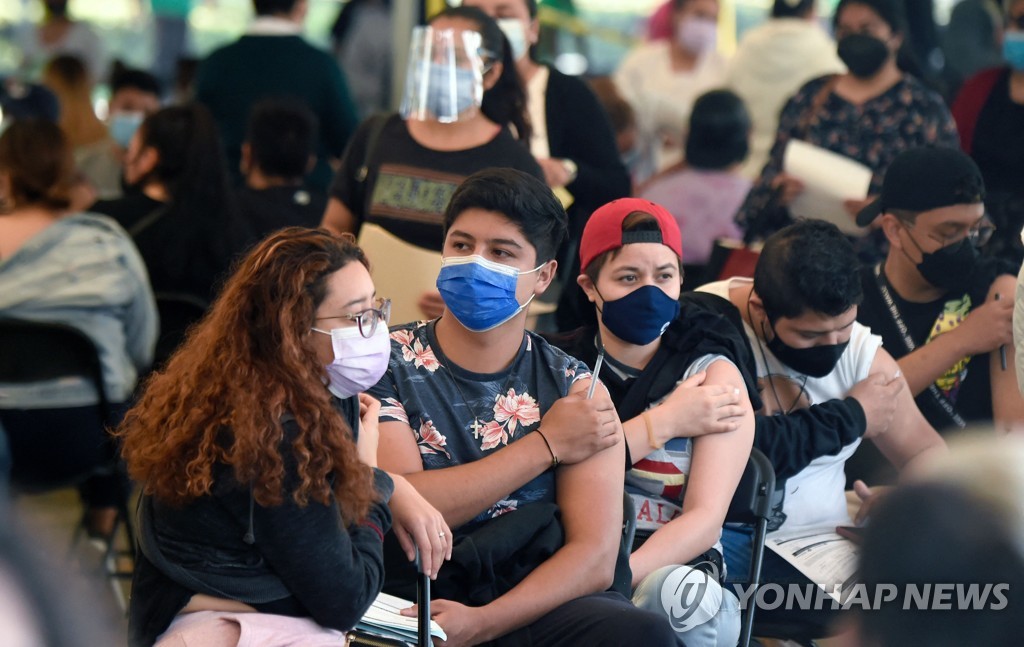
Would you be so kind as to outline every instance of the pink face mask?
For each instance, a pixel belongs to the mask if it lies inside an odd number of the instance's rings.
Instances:
[[[313,328],[314,331],[331,336],[335,359],[326,367],[329,380],[329,389],[335,396],[344,399],[365,391],[375,385],[387,370],[391,351],[388,327],[380,321],[371,337],[366,338],[361,335],[357,326],[327,330]]]
[[[717,23],[711,19],[689,17],[680,21],[676,37],[679,44],[695,54],[706,54],[715,48],[717,40]]]

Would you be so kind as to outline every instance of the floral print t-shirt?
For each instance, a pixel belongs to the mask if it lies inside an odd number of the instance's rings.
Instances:
[[[555,401],[567,395],[575,381],[590,377],[590,371],[584,364],[553,347],[532,332],[526,332],[519,352],[508,369],[498,373],[484,374],[468,371],[452,363],[445,357],[436,340],[433,322],[419,322],[395,327],[391,332],[391,356],[387,372],[368,393],[381,401],[380,422],[401,422],[410,425],[418,445],[424,469],[442,469],[478,460],[538,429],[541,418]],[[548,470],[503,498],[466,525],[467,529],[531,502],[555,502],[555,471]]]

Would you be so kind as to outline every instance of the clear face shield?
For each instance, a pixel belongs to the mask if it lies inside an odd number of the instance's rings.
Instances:
[[[451,123],[468,117],[482,105],[483,93],[484,55],[480,33],[468,30],[436,29],[428,26],[414,28],[401,111],[403,118],[427,121],[434,120],[444,123]]]

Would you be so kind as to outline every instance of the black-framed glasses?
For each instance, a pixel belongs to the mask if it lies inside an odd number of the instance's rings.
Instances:
[[[376,301],[378,307],[366,309],[360,312],[317,318],[316,321],[341,318],[356,321],[360,335],[366,338],[372,337],[381,321],[386,325],[389,323],[391,311],[391,300],[388,298],[378,298]],[[327,332],[314,328],[314,329],[319,332]]]

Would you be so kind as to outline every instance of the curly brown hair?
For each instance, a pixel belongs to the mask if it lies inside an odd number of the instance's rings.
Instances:
[[[278,231],[261,242],[240,262],[206,317],[190,331],[186,340],[163,370],[149,380],[138,403],[129,411],[117,432],[130,475],[153,497],[176,506],[212,492],[215,463],[229,464],[238,483],[252,484],[255,500],[265,507],[283,502],[285,469],[281,451],[284,438],[282,419],[287,413],[294,417],[298,431],[290,446],[297,468],[298,483],[290,494],[298,505],[306,505],[310,498],[328,505],[332,489],[348,524],[364,518],[375,495],[370,468],[359,461],[352,431],[331,403],[326,374],[308,337],[317,309],[327,295],[326,278],[354,260],[368,267],[366,257],[351,237],[337,237],[323,231],[292,227]]]

